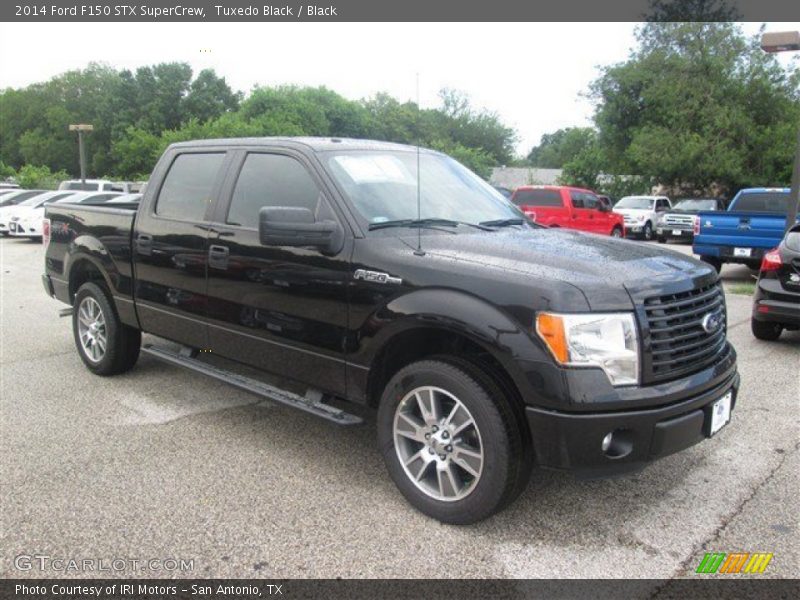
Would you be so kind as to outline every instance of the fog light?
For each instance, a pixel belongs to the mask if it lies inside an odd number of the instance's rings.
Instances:
[[[601,448],[604,453],[607,452],[611,445],[611,444],[613,437],[613,432],[611,432],[606,435],[603,439],[601,444]]]

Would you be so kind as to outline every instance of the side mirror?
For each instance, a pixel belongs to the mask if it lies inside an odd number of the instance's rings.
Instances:
[[[609,206],[603,203],[599,203],[597,208],[599,211],[604,213],[611,212],[611,210]]]
[[[315,247],[325,254],[335,254],[341,250],[344,240],[344,232],[339,224],[332,220],[316,221],[313,212],[307,208],[285,207],[264,207],[259,212],[259,237],[262,245],[269,246]]]

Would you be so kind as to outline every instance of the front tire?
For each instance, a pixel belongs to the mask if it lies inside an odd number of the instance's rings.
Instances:
[[[778,339],[782,333],[783,327],[779,324],[770,322],[760,321],[751,318],[751,330],[753,334],[757,339],[767,341],[774,341]]]
[[[614,227],[611,232],[611,237],[616,238],[622,238],[623,236],[623,232],[621,228],[619,227]]]
[[[72,319],[75,344],[81,359],[89,370],[98,375],[105,376],[118,374],[126,371],[133,367],[138,359],[141,343],[141,331],[125,325],[121,322],[105,288],[95,283],[89,282],[81,286],[75,296]]]
[[[389,474],[409,503],[425,514],[445,523],[467,525],[483,520],[513,501],[524,488],[530,472],[530,463],[520,424],[505,394],[497,385],[469,363],[445,358],[413,362],[394,375],[384,390],[378,413],[378,440]]]
[[[653,229],[652,224],[648,221],[645,225],[643,232],[643,238],[647,241],[652,241],[653,237]]]

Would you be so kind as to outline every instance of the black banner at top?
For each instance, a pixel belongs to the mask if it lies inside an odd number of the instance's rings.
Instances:
[[[655,20],[687,21],[800,21],[800,4],[795,0],[387,0],[135,0],[11,0],[0,3],[0,21],[15,22],[265,22],[273,21],[360,22],[460,22],[634,21]]]

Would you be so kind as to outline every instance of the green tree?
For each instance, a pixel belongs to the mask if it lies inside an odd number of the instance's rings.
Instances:
[[[638,45],[627,61],[605,68],[592,86],[592,94],[597,103],[595,118],[599,143],[606,158],[606,172],[629,173],[655,177],[656,182],[680,189],[709,191],[717,185],[729,193],[745,185],[779,185],[789,181],[794,148],[793,139],[800,120],[800,73],[795,65],[787,71],[773,57],[762,52],[756,38],[748,39],[735,23],[650,22],[637,29]]]
[[[596,139],[596,132],[590,127],[572,127],[558,130],[550,134],[544,134],[538,145],[533,147],[527,157],[530,165],[542,168],[561,168],[567,163],[573,160],[595,143]]]
[[[237,110],[241,99],[241,93],[232,91],[223,77],[219,77],[211,68],[201,71],[190,85],[189,90],[184,102],[185,113],[190,118],[195,118],[202,122],[219,117],[224,113]]]

